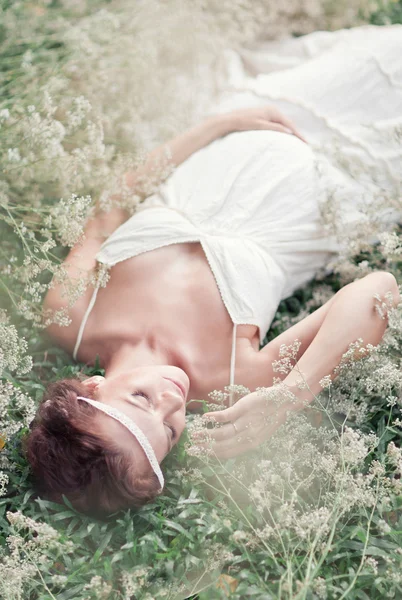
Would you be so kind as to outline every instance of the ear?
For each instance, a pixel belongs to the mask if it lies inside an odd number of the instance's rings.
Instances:
[[[102,376],[92,376],[82,382],[85,387],[87,388],[90,393],[95,394],[99,385],[105,381],[105,378]]]

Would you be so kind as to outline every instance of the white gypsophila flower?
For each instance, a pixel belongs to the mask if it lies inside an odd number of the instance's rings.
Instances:
[[[25,588],[39,570],[48,570],[54,563],[54,553],[71,554],[75,548],[72,541],[61,542],[59,533],[46,523],[40,523],[29,517],[25,517],[20,511],[13,512],[8,511],[6,515],[13,531],[27,530],[31,537],[27,539],[19,533],[10,533],[6,539],[9,555],[3,557],[0,561],[0,596],[6,600],[11,600],[24,597]]]
[[[312,586],[315,594],[317,595],[320,600],[326,600],[328,596],[326,580],[324,578],[320,577],[316,577],[313,582]]]
[[[10,113],[9,109],[5,108],[0,110],[0,122],[2,122],[7,121],[10,117]]]
[[[37,544],[46,543],[49,541],[57,540],[60,535],[58,531],[46,523],[36,521],[30,517],[23,515],[21,511],[18,510],[14,512],[9,511],[5,514],[8,520],[14,528],[18,532],[24,529],[27,529],[31,532],[36,534],[35,541]]]
[[[332,380],[330,375],[326,375],[326,376],[322,378],[319,382],[320,386],[324,389],[329,389],[332,383]]]
[[[393,441],[392,441],[388,444],[387,449],[387,456],[391,464],[395,467],[399,468],[402,464],[402,449],[397,447]]]
[[[73,104],[71,108],[67,111],[67,132],[70,134],[82,125],[83,122],[85,121],[92,110],[91,104],[87,98],[81,95],[73,99]]]
[[[395,232],[383,232],[378,236],[382,246],[382,252],[384,256],[389,257],[400,256],[402,253],[402,241],[400,236]]]
[[[18,148],[9,148],[7,152],[7,157],[9,162],[15,162],[17,163],[22,160],[21,159],[20,153]]]
[[[28,345],[25,339],[18,336],[18,333],[14,325],[7,323],[5,312],[0,312],[0,376],[7,370],[18,374],[16,375],[22,375],[28,373],[32,367],[32,358],[26,354]]]
[[[90,582],[84,585],[84,589],[92,591],[96,596],[99,600],[108,599],[113,589],[111,584],[106,582],[100,576],[96,575],[91,578]]]
[[[43,91],[43,96],[42,107],[48,118],[52,118],[58,107],[54,105],[54,101],[52,96],[49,90],[45,88]]]
[[[17,432],[24,427],[28,427],[32,421],[36,413],[36,406],[33,400],[16,387],[10,382],[4,381],[0,381],[0,429],[4,442]]]
[[[148,578],[150,576],[152,569],[148,566],[143,565],[141,566],[137,566],[129,571],[122,571],[120,576],[122,588],[125,595],[124,597],[128,599],[134,594],[138,593],[139,591],[143,592],[149,581]]]
[[[340,361],[334,370],[334,374],[337,375],[343,374],[345,372],[355,363],[363,358],[366,358],[377,351],[377,348],[370,344],[363,345],[363,338],[359,338],[355,341],[350,343],[347,351],[343,353]]]
[[[347,463],[354,466],[361,464],[369,453],[378,443],[378,438],[373,434],[362,435],[359,431],[351,429],[350,427],[345,427],[342,437],[342,444],[343,460]]]
[[[52,583],[57,586],[64,586],[68,581],[68,576],[64,575],[56,574],[57,575],[52,575],[51,578]]]
[[[297,397],[283,381],[282,381],[270,387],[256,387],[255,392],[265,400],[269,406],[274,405],[280,406],[281,405],[287,403],[295,404],[297,401]],[[287,356],[283,359],[287,362]]]
[[[16,556],[2,556],[0,562],[0,597],[5,600],[13,600],[23,598],[25,586],[31,579],[37,575],[37,567],[26,560],[21,560]]]
[[[11,462],[9,458],[6,454],[4,450],[0,453],[0,470],[4,469],[10,472],[10,471],[14,471],[16,470],[16,466],[14,462]],[[2,433],[1,435],[2,441],[1,443],[5,443],[4,437]]]
[[[83,229],[85,222],[88,217],[92,201],[89,195],[80,197],[73,193],[67,200],[61,199],[53,208],[51,212],[52,220],[57,232],[57,236],[63,245],[71,247],[77,243],[83,234]]]
[[[6,494],[7,490],[7,486],[9,482],[9,478],[7,474],[2,471],[0,471],[0,496],[2,496]],[[0,442],[1,440],[1,433],[0,435]],[[0,450],[1,452],[1,448]]]
[[[300,349],[301,343],[297,338],[293,343],[288,345],[282,344],[279,351],[279,360],[273,361],[272,363],[273,371],[277,373],[288,374],[294,367],[297,361],[298,353]]]
[[[27,70],[31,68],[32,66],[33,57],[33,53],[31,49],[29,49],[23,54],[22,58],[21,65],[23,69]]]
[[[376,524],[379,531],[382,535],[385,535],[391,532],[391,528],[389,524],[383,519],[379,519],[379,520]]]
[[[249,534],[246,532],[241,530],[237,530],[232,533],[232,538],[236,543],[243,542],[249,539]]]
[[[315,540],[321,537],[325,537],[328,533],[330,531],[332,514],[329,508],[325,507],[319,507],[319,508],[304,513],[297,517],[294,526],[295,533],[301,538],[304,539],[313,537]]]
[[[364,559],[364,565],[371,569],[374,573],[376,576],[378,573],[378,562],[374,557],[370,556],[365,556]]]
[[[387,319],[389,310],[393,308],[394,302],[393,293],[390,291],[385,293],[383,298],[377,292],[374,296],[375,304],[374,302],[375,309],[377,313],[380,317],[383,320]]]

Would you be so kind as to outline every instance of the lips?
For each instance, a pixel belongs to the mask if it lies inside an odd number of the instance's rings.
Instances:
[[[166,378],[166,377],[164,378],[172,382],[179,390],[185,399],[186,395],[186,391],[184,385],[177,381],[170,378]]]

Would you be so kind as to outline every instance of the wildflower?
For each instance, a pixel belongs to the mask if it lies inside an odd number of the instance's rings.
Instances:
[[[84,585],[84,589],[89,591],[89,590],[93,592],[99,600],[106,600],[109,598],[113,588],[111,584],[105,581],[98,575],[92,577],[89,583]]]
[[[375,304],[375,310],[382,320],[384,320],[387,318],[389,309],[393,308],[394,302],[393,296],[392,292],[386,292],[384,295],[384,299],[378,294],[374,294]]]
[[[327,588],[325,579],[321,577],[316,577],[313,582],[313,590],[320,600],[326,600],[327,596]]]
[[[7,485],[9,481],[9,478],[7,474],[1,471],[0,472],[0,496],[2,496],[6,494],[7,490]]]
[[[73,193],[67,200],[61,199],[55,206],[52,211],[51,215],[53,223],[56,228],[58,237],[63,245],[72,247],[82,237],[84,224],[89,214],[89,210],[92,201],[90,196],[80,197]]]
[[[377,437],[373,434],[364,435],[359,432],[346,426],[342,437],[343,455],[345,461],[351,465],[357,465],[363,462],[364,459],[371,450],[378,442]]]
[[[378,562],[375,558],[370,556],[366,556],[364,559],[364,564],[371,569],[374,573],[376,576],[378,573]]]
[[[0,110],[0,121],[3,122],[9,119],[10,117],[10,113],[9,109],[5,108]]]
[[[377,527],[381,535],[385,535],[391,532],[391,528],[387,522],[384,519],[380,519],[377,523]]]
[[[274,372],[284,374],[288,374],[292,370],[296,363],[299,350],[300,350],[301,342],[296,339],[292,344],[288,345],[282,344],[279,351],[279,360],[273,361],[272,366]]]
[[[17,162],[21,161],[21,157],[18,148],[8,148],[7,156],[9,162]]]
[[[330,375],[327,375],[319,381],[320,386],[324,389],[326,389],[330,387],[332,383],[332,380]]]
[[[7,323],[7,318],[4,312],[0,313],[0,327],[0,376],[6,369],[12,372],[15,371],[19,376],[27,373],[32,369],[32,358],[26,355],[27,345],[25,338],[19,337],[15,326]]]

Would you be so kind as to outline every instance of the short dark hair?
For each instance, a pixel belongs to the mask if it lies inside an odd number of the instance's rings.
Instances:
[[[30,426],[31,430],[23,439],[23,450],[32,468],[35,491],[43,498],[63,504],[62,493],[66,496],[76,510],[95,517],[105,517],[118,510],[130,508],[139,508],[159,495],[160,485],[157,477],[151,468],[147,474],[136,472],[136,465],[132,455],[122,451],[113,440],[102,435],[96,424],[98,410],[88,403],[76,399],[81,395],[91,398],[87,388],[78,379],[63,379],[49,385],[35,417]]]

